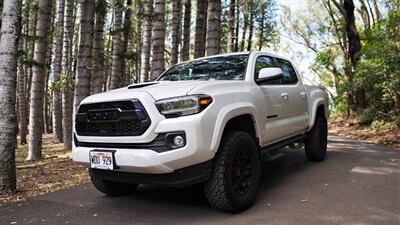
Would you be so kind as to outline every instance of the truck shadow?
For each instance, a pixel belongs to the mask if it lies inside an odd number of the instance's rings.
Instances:
[[[108,205],[118,207],[118,210],[127,210],[126,205],[137,205],[140,201],[140,205],[145,206],[151,206],[153,211],[155,207],[159,212],[164,210],[169,211],[172,207],[176,210],[173,215],[171,213],[169,216],[183,215],[182,210],[187,212],[188,210],[205,211],[211,212],[216,215],[221,213],[211,208],[203,192],[203,188],[201,184],[183,188],[169,188],[147,185],[141,185],[135,194],[124,198],[119,198],[114,201],[109,198],[107,197],[103,197],[109,199]],[[271,189],[278,188],[280,182],[293,174],[298,173],[313,166],[307,161],[303,150],[283,150],[284,155],[273,162],[263,161],[263,170],[260,183],[260,188],[257,199],[268,192]],[[257,204],[258,200],[256,200],[255,207]]]

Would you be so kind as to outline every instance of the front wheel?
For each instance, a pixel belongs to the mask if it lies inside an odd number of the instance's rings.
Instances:
[[[117,196],[124,195],[132,193],[137,189],[138,185],[139,184],[122,183],[106,180],[100,178],[91,170],[93,169],[89,169],[89,173],[91,180],[92,184],[94,185],[96,189],[105,194],[111,196]]]
[[[328,130],[327,121],[325,117],[317,117],[315,121],[315,123],[313,127],[309,132],[307,137],[305,141],[305,151],[306,155],[310,162],[311,161],[323,161],[325,157],[327,148],[327,140]]]
[[[251,206],[256,196],[259,184],[261,168],[258,150],[256,145],[250,135],[244,132],[236,131],[227,133],[223,138],[219,150],[215,157],[213,171],[210,180],[205,183],[204,188],[206,196],[210,204],[215,208],[222,211],[235,213],[243,211]]]

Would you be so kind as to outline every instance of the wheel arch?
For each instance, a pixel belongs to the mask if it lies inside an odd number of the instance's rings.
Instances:
[[[237,130],[246,132],[250,134],[254,139],[256,144],[259,145],[260,129],[259,124],[257,120],[256,114],[255,107],[249,104],[245,105],[238,106],[237,103],[229,106],[224,107],[220,112],[217,119],[213,137],[211,145],[211,149],[213,152],[217,152],[219,146],[223,135],[225,131],[232,130]]]
[[[323,99],[319,99],[321,100],[315,102],[313,105],[312,110],[310,116],[308,132],[314,125],[315,121],[317,117],[325,117],[327,120],[329,116],[329,111],[328,107]]]

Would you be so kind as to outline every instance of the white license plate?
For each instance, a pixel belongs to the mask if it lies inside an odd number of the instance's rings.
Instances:
[[[90,164],[91,168],[107,170],[113,170],[114,168],[114,161],[113,152],[103,151],[90,151]]]

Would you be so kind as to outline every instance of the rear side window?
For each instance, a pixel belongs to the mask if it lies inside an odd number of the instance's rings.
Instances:
[[[284,59],[279,59],[277,58],[276,60],[279,67],[282,69],[284,77],[283,78],[281,82],[281,84],[295,84],[299,81],[298,80],[295,70],[289,61],[283,60]]]

